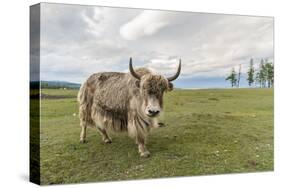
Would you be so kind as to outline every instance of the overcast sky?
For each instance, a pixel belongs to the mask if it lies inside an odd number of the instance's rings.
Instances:
[[[42,3],[41,8],[41,80],[57,80],[81,83],[94,73],[104,71],[111,71],[126,72],[128,68],[129,57],[133,58],[134,67],[147,67],[157,73],[168,75],[175,73],[179,58],[182,58],[182,72],[179,79],[175,83],[176,87],[208,88],[213,87],[224,87],[230,85],[224,79],[234,65],[237,70],[240,63],[242,66],[243,80],[251,57],[258,63],[262,58],[273,60],[273,18],[265,17],[241,16],[199,13],[119,8],[55,4]],[[242,80],[242,85],[246,86],[246,82]]]

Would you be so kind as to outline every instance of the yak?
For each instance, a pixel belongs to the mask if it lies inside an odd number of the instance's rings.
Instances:
[[[145,143],[149,130],[153,127],[158,127],[158,123],[157,119],[163,108],[163,98],[164,92],[173,90],[173,84],[170,82],[177,79],[180,74],[181,68],[181,61],[180,59],[176,74],[167,78],[162,75],[154,74],[146,68],[139,68],[134,70],[132,63],[132,58],[130,58],[129,65],[129,73],[111,72],[104,72],[93,74],[81,85],[78,95],[80,125],[81,127],[80,142],[85,143],[87,127],[96,127],[105,143],[111,143],[111,139],[108,134],[109,131],[127,131],[129,136],[135,139],[141,157],[147,157],[151,154],[146,148]]]

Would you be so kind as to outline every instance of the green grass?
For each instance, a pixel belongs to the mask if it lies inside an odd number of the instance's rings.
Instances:
[[[41,128],[40,132],[41,140],[41,184],[53,184],[83,182],[136,179],[215,174],[266,171],[273,171],[273,89],[236,89],[214,90],[176,90],[165,95],[165,111],[161,120],[167,125],[158,129],[154,129],[149,136],[147,147],[152,154],[150,158],[140,158],[135,143],[124,134],[117,134],[111,135],[114,143],[107,145],[103,143],[100,136],[95,129],[88,129],[87,136],[88,143],[84,144],[79,144],[79,137],[80,131],[78,113],[78,105],[76,101],[77,90],[53,90],[49,89],[42,92],[51,95],[63,95],[73,96],[73,98],[59,99],[44,99],[41,103]]]

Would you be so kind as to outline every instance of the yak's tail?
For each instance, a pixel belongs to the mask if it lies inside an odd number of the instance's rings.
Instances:
[[[85,82],[84,84],[82,84],[80,88],[78,93],[77,100],[79,104],[80,105],[86,102],[87,101],[88,93]]]
[[[85,83],[82,85],[81,85],[77,98],[77,100],[79,104],[79,113],[80,121],[83,121],[88,124],[93,124],[93,121],[91,117],[91,109],[93,101],[93,95],[87,86],[87,84]]]

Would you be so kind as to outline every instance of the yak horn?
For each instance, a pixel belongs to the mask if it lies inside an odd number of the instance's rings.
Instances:
[[[180,74],[181,70],[181,58],[179,61],[179,64],[177,72],[175,75],[167,78],[168,81],[172,81],[176,79],[177,79]]]
[[[132,64],[132,58],[130,58],[129,67],[130,72],[132,76],[139,80],[142,78],[134,71]]]

